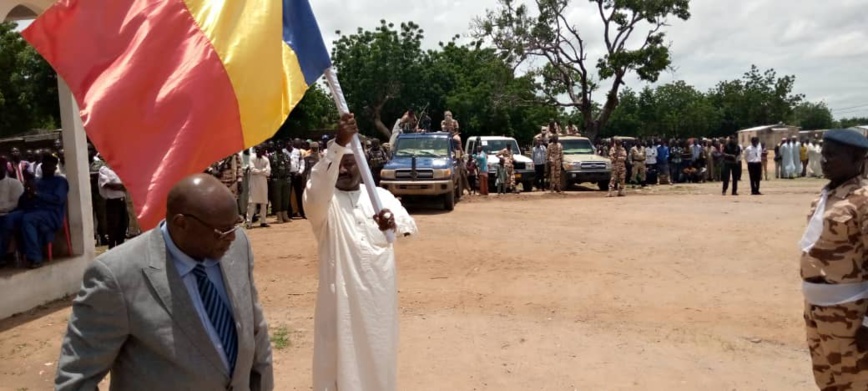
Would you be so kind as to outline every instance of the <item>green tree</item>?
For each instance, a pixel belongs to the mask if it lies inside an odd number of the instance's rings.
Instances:
[[[500,52],[503,58],[515,68],[529,60],[542,59],[544,66],[532,68],[531,73],[540,79],[540,87],[552,104],[578,110],[582,115],[584,133],[592,138],[605,127],[619,103],[619,91],[629,73],[634,72],[642,81],[655,82],[662,71],[670,67],[671,59],[663,30],[667,25],[670,15],[685,20],[689,19],[689,0],[661,0],[651,1],[629,0],[590,0],[598,10],[602,26],[603,55],[595,60],[589,59],[588,54],[597,50],[589,47],[578,27],[568,19],[577,0],[535,0],[536,15],[532,15],[529,7],[514,0],[498,0],[498,7],[475,21],[475,36],[489,40]],[[594,95],[604,82],[609,83],[603,92],[604,103],[599,113],[594,110]],[[637,38],[634,34],[645,34]]]
[[[37,128],[56,128],[60,122],[59,117],[59,106],[56,74],[47,62],[30,46],[26,42],[16,30],[17,24],[9,22],[0,23],[0,135],[7,136],[18,134]]]
[[[851,118],[843,118],[834,125],[839,128],[846,128],[863,125],[868,125],[868,117],[863,117],[861,118],[855,117]]]
[[[423,55],[421,44],[424,31],[413,22],[403,23],[396,30],[394,24],[383,21],[374,31],[367,31],[360,28],[355,34],[345,35],[338,31],[339,39],[335,41],[331,59],[339,73],[346,99],[351,110],[358,113],[362,128],[366,125],[372,126],[381,134],[387,137],[391,134],[391,123],[385,124],[383,118],[396,118],[398,109],[391,107],[386,110],[388,104],[393,104],[402,97],[410,97],[419,87],[420,61]],[[405,101],[401,103],[406,105],[414,103]]]
[[[731,134],[741,129],[784,122],[791,119],[794,107],[804,99],[804,95],[793,93],[796,78],[792,75],[778,77],[774,69],[769,69],[762,72],[753,64],[750,70],[744,74],[740,80],[723,81],[710,91],[709,95],[714,105],[721,110],[722,116],[720,131],[724,134]]]
[[[298,104],[291,112],[288,117],[275,136],[278,140],[297,136],[306,131],[312,130],[329,129],[335,126],[339,118],[336,106],[330,94],[323,89],[319,84],[315,84],[307,91],[302,99]]]
[[[831,111],[825,102],[803,102],[794,107],[790,122],[794,125],[800,126],[803,130],[812,130],[829,129],[834,126],[834,120]]]

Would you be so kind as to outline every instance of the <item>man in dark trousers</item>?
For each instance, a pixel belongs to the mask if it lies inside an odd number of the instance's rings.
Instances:
[[[739,159],[742,151],[735,137],[730,137],[727,144],[724,148],[724,162],[722,176],[723,184],[722,195],[726,195],[731,174],[732,180],[732,196],[738,196],[738,181],[740,180],[742,169]]]
[[[747,163],[751,188],[751,195],[762,195],[760,192],[760,182],[762,178],[762,147],[759,143],[759,138],[754,136],[751,140],[751,145],[745,149],[745,159]]]

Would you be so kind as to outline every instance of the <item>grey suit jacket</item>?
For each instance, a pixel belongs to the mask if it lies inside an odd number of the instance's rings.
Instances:
[[[167,260],[168,253],[160,229],[154,229],[97,258],[86,270],[81,289],[73,304],[67,332],[62,344],[55,384],[58,391],[94,390],[107,373],[111,372],[110,390],[125,391],[208,391],[212,390],[269,391],[273,389],[272,353],[266,324],[253,280],[253,258],[248,238],[241,230],[237,231],[236,239],[220,263],[235,319],[238,338],[238,354],[234,374],[228,374],[217,351],[195,311],[189,294],[171,260]]]

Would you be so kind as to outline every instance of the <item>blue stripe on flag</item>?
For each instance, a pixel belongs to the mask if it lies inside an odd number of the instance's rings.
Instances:
[[[311,86],[324,72],[331,64],[330,56],[326,48],[318,25],[308,0],[283,0],[283,40],[292,48],[296,55],[307,85]]]

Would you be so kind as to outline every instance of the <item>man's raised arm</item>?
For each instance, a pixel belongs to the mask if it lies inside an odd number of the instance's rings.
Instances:
[[[324,223],[327,216],[328,209],[334,195],[336,182],[339,175],[341,158],[350,150],[347,146],[358,131],[357,125],[352,113],[343,115],[340,121],[336,138],[327,148],[325,156],[312,169],[303,196],[304,211],[315,230]]]

